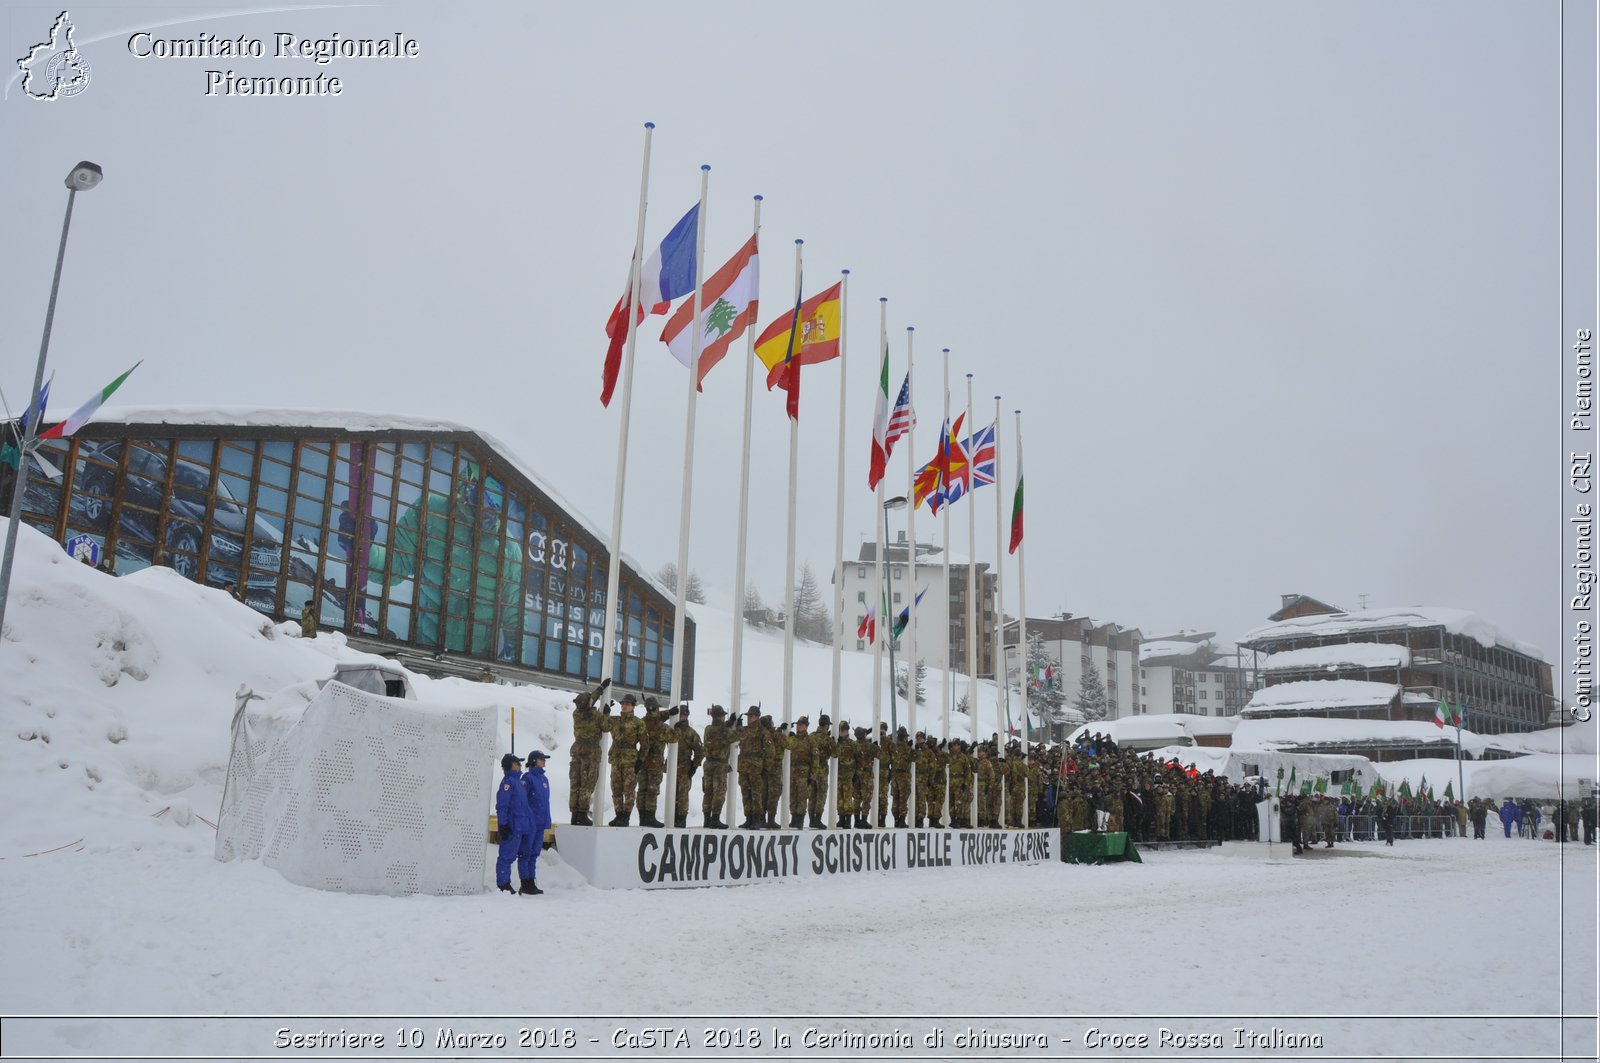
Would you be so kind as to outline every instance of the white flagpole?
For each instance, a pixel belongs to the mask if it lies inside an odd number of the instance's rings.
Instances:
[[[832,651],[831,698],[831,713],[830,730],[840,717],[841,671],[841,656],[845,631],[843,613],[844,597],[844,527],[846,464],[845,434],[846,418],[848,280],[850,271],[844,268],[841,272],[841,315],[839,345],[839,418],[836,487],[836,517],[834,587],[834,613],[835,627]],[[837,823],[834,766],[830,757],[827,794],[824,799],[824,828],[828,829]]]
[[[790,429],[785,617],[783,680],[783,724],[789,724],[792,719],[793,695],[793,669],[795,626],[795,577],[796,557],[798,416],[790,418]],[[781,790],[779,807],[786,812],[790,806],[789,780],[791,753],[785,748],[782,764]],[[797,317],[801,295],[803,239],[795,239],[795,310],[790,312]],[[791,343],[798,341],[798,321],[791,320]],[[796,381],[791,381],[791,387],[799,386]],[[798,374],[800,368],[794,367],[792,371]],[[791,358],[799,353],[791,350]]]
[[[966,618],[969,720],[976,721],[978,712],[977,672],[978,614],[976,571],[976,499],[973,493],[976,487],[973,447],[966,456],[967,463],[968,494],[969,532],[969,549],[967,569],[967,612]],[[967,430],[969,439],[975,439],[976,431],[973,410],[973,373],[966,375],[967,387]],[[998,721],[998,701],[996,715]]]
[[[751,452],[754,345],[760,322],[753,319],[746,330],[747,344],[743,416],[743,436],[735,575],[735,603],[733,626],[731,689],[727,710],[736,723],[742,720],[742,646],[745,623],[744,608],[747,550],[748,507]],[[724,822],[731,824],[738,822],[738,761],[739,747],[736,743],[730,750],[729,775]],[[762,195],[755,195],[752,234],[759,238]]]
[[[1009,693],[1004,664],[1003,642],[1004,609],[1003,576],[1006,541],[1003,536],[1003,509],[1004,499],[1000,445],[1001,439],[998,427],[1000,412],[1000,396],[995,395],[995,465],[994,480],[996,503],[996,560],[995,575],[996,597],[995,623],[992,634],[992,649],[996,696],[996,715],[998,720],[1003,704],[1008,731],[1010,726]],[[1022,723],[1024,755],[1028,752],[1029,743],[1026,717]],[[1024,805],[1024,827],[1029,826],[1028,815],[1032,803],[1030,798]]]
[[[915,498],[916,465],[914,447],[916,426],[915,409],[915,380],[908,389],[912,398],[912,418],[904,443],[908,473],[907,497],[913,501],[907,511],[907,534],[908,544],[905,600],[907,604],[908,620],[906,632],[908,678],[907,707],[907,729],[912,733],[916,731],[918,710],[917,687],[917,628],[916,597],[917,593],[915,516],[917,509]],[[907,326],[907,376],[910,381],[914,372],[913,346],[914,327]],[[897,682],[897,677],[890,676],[891,683]]]
[[[887,542],[885,523],[885,486],[887,471],[887,457],[884,473],[879,479],[875,495],[877,510],[873,515],[874,533],[877,546],[875,556],[873,592],[874,597],[869,609],[879,610],[878,622],[874,630],[873,649],[873,689],[871,734],[876,737],[878,724],[881,720],[884,640],[892,636],[894,614],[888,603],[888,588],[883,579],[887,563]],[[887,353],[886,297],[880,297],[880,358],[886,359]],[[889,413],[892,417],[892,404]]]
[[[1022,719],[1026,722],[1029,718],[1029,685],[1031,681],[1027,664],[1027,620],[1025,600],[1025,575],[1024,556],[1026,547],[1025,540],[1018,544],[1017,553],[1018,600],[1019,618],[1018,628],[1019,650],[1019,697]],[[1022,482],[1024,472],[1020,409],[1015,411],[1017,460],[1016,481]]]
[[[698,369],[705,327],[701,321],[704,274],[704,240],[706,223],[709,165],[702,165],[695,257],[696,282],[693,296],[691,349],[685,434],[677,568],[677,581],[673,641],[674,653],[670,691],[669,709],[674,709],[680,704],[684,666],[683,648],[686,622],[686,594],[688,583],[688,549],[690,526],[695,430],[698,388]],[[678,743],[670,742],[666,752],[665,811],[668,827],[675,825]]]
[[[621,544],[630,420],[634,357],[638,319],[638,305],[646,213],[651,144],[654,122],[646,122],[645,138],[633,260],[630,268],[627,336],[625,346],[616,473],[614,483],[613,518],[610,537],[604,629],[602,637],[601,677],[614,677],[616,634],[619,623],[619,594],[622,551]],[[608,756],[611,735],[602,733],[602,744],[592,802],[591,821],[597,824],[606,823],[605,811],[608,791]]]
[[[951,616],[949,600],[950,564],[949,502],[948,497],[941,509],[941,540],[943,563],[941,591],[945,606],[946,622],[943,634],[945,666],[942,676],[941,692],[943,705],[942,722],[943,736],[948,737],[953,694],[951,673],[956,664],[949,650],[949,631]],[[943,348],[944,396],[944,431],[950,431],[949,348]],[[948,445],[945,440],[941,440],[941,452]]]

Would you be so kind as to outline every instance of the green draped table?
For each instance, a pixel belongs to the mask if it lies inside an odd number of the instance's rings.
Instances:
[[[1097,864],[1126,861],[1143,862],[1126,832],[1109,833],[1103,832],[1077,831],[1066,835],[1063,851],[1065,861],[1069,863]]]

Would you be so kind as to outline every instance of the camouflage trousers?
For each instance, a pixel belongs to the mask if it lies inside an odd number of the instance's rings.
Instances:
[[[569,767],[569,808],[574,813],[587,811],[590,805],[598,774],[599,751],[597,746],[592,748],[582,745],[574,745],[570,752]]]
[[[1008,779],[1005,788],[1005,818],[1007,825],[1017,828],[1023,827],[1024,810],[1026,803],[1026,784],[1022,781]]]
[[[779,814],[783,787],[781,765],[773,763],[762,775],[764,794],[762,801],[762,807],[768,820],[775,821]]]
[[[726,761],[708,760],[702,768],[702,788],[703,792],[702,805],[703,818],[707,823],[713,818],[720,819],[725,809],[729,770]]]
[[[647,816],[653,818],[660,800],[660,791],[664,776],[664,769],[647,764],[638,774],[638,794],[637,803],[642,818]]]
[[[972,783],[968,780],[956,777],[951,779],[950,794],[950,811],[952,820],[967,821],[971,816]]]
[[[791,817],[821,814],[816,799],[816,789],[809,767],[791,767],[789,775],[789,813]]]
[[[981,825],[987,826],[996,824],[998,819],[999,786],[987,786],[979,784],[978,793],[978,817]]]
[[[858,804],[857,781],[855,774],[846,775],[842,773],[838,776],[837,793],[838,812],[840,816],[855,817],[858,813]]]
[[[909,771],[896,771],[891,773],[889,792],[892,799],[892,811],[897,820],[903,820],[907,814],[911,787],[911,780]]]
[[[739,783],[744,814],[749,819],[760,822],[764,820],[766,815],[764,778],[760,772],[755,770],[740,770],[739,775]]]
[[[689,793],[693,775],[685,770],[678,773],[677,781],[674,798],[674,822],[681,820],[687,823],[687,815],[689,804]]]
[[[620,761],[612,761],[610,767],[610,785],[612,802],[617,814],[631,815],[634,807],[638,773],[633,759],[630,757]]]
[[[918,785],[918,795],[919,815],[927,821],[930,826],[935,824],[943,815],[946,792],[946,769],[940,768],[931,772],[925,783],[919,772]]]

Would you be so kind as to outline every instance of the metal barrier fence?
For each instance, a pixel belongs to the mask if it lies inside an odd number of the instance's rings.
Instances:
[[[1410,816],[1400,815],[1394,819],[1394,831],[1396,839],[1460,837],[1457,818],[1452,816]],[[1379,817],[1368,815],[1351,815],[1344,818],[1339,829],[1339,837],[1346,841],[1378,841],[1384,838],[1383,825]]]

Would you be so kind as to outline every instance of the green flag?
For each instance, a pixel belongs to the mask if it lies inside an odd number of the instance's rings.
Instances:
[[[1408,798],[1412,796],[1412,792],[1410,788],[1408,779],[1403,779],[1400,788],[1400,796]]]
[[[1347,797],[1351,796],[1351,789],[1352,785],[1348,780],[1341,785],[1340,796]]]
[[[1313,787],[1314,792],[1326,794],[1327,790],[1327,778],[1324,776],[1319,776],[1316,780]]]
[[[1448,800],[1454,801],[1453,782],[1447,780],[1447,787],[1446,785],[1445,795]]]

